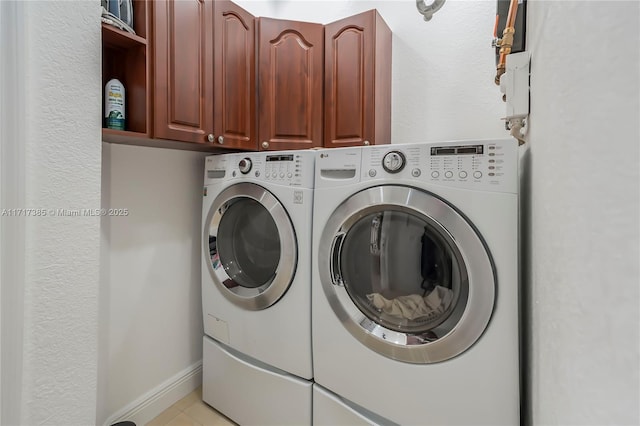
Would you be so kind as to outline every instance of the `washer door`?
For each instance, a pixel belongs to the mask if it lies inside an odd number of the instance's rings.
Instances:
[[[214,200],[205,223],[204,236],[204,252],[212,279],[226,298],[236,305],[249,310],[260,310],[269,307],[283,296],[293,280],[297,263],[297,242],[292,223],[282,204],[267,190],[257,185],[248,183],[240,183],[224,190]]]
[[[323,290],[335,314],[354,337],[376,352],[393,359],[414,363],[435,363],[455,357],[473,345],[485,330],[493,311],[496,288],[496,281],[490,254],[472,225],[454,208],[439,198],[425,191],[401,186],[379,186],[356,193],[337,208],[329,219],[321,237],[318,262]]]

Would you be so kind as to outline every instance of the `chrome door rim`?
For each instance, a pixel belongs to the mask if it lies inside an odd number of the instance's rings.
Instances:
[[[211,205],[205,224],[203,232],[203,253],[212,280],[226,299],[238,306],[250,310],[261,310],[269,307],[279,300],[287,291],[295,275],[297,263],[297,242],[293,225],[285,209],[276,197],[263,187],[250,183],[240,183],[229,187],[218,194]],[[243,287],[244,295],[240,296],[229,289],[221,282],[214,270],[209,255],[209,245],[210,227],[212,222],[219,223],[225,212],[227,204],[239,198],[245,198],[252,199],[259,203],[269,212],[277,227],[280,240],[280,257],[273,280],[254,288]]]
[[[393,359],[413,363],[434,363],[453,358],[471,347],[480,337],[486,328],[492,315],[496,293],[496,279],[490,253],[474,228],[457,210],[436,196],[423,190],[402,186],[387,185],[370,188],[359,192],[346,199],[330,216],[321,235],[317,260],[322,288],[332,309],[345,328],[358,340],[376,352]],[[442,232],[447,234],[462,257],[467,270],[469,279],[467,303],[457,322],[449,332],[435,341],[416,345],[411,334],[391,330],[374,322],[355,306],[344,286],[334,284],[330,272],[330,266],[334,236],[342,232],[343,227],[370,213],[389,209],[410,212],[426,219]]]

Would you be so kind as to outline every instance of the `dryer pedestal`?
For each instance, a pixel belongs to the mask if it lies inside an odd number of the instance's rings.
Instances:
[[[313,420],[312,424],[315,426],[336,426],[340,425],[359,426],[394,426],[396,424],[352,403],[337,395],[325,389],[317,383],[313,385]]]
[[[312,383],[254,360],[249,359],[206,336],[203,341],[203,401],[240,425],[311,425],[312,407]]]

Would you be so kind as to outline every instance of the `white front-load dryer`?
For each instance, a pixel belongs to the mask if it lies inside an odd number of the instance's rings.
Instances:
[[[204,325],[203,372],[203,400],[239,424],[309,424],[311,420],[311,380],[312,376],[310,308],[311,304],[311,228],[314,170],[314,153],[310,151],[284,151],[276,152],[224,154],[206,157],[203,211],[203,232],[202,293]]]
[[[333,412],[336,426],[358,407],[377,416],[367,421],[372,424],[439,425],[516,425],[520,423],[518,231],[518,143],[512,139],[380,146],[317,151],[314,203],[312,314],[313,363],[316,386],[340,397],[332,399],[320,391],[314,398],[325,402],[314,406],[314,422],[331,425]]]

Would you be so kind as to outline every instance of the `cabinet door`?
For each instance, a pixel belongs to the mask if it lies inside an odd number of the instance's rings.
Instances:
[[[259,87],[258,91],[259,113],[259,137],[260,149],[279,150],[317,147],[322,145],[323,87],[323,26],[318,24],[263,18],[259,18],[258,52],[259,56]]]
[[[206,142],[208,135],[213,132],[213,0],[189,0],[171,1],[161,0],[154,2],[154,48],[155,68],[154,89],[154,137],[164,139],[192,142]]]
[[[222,147],[253,150],[257,150],[256,120],[256,107],[255,48],[254,16],[247,12],[230,1],[215,1],[214,55],[215,73],[214,133],[216,137],[215,144]]]
[[[375,9],[326,25],[325,30],[325,129],[324,147],[334,147],[390,143],[391,103],[391,32]]]

